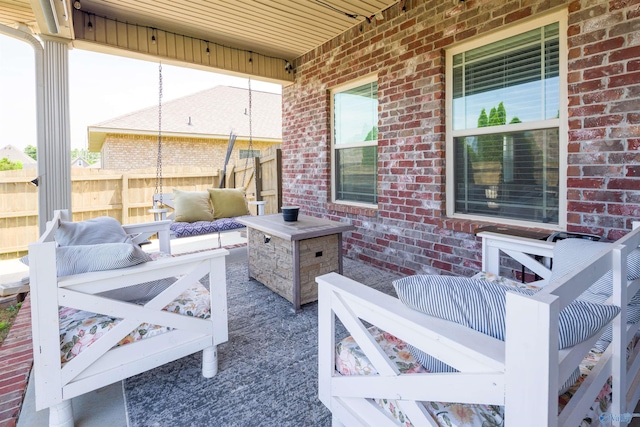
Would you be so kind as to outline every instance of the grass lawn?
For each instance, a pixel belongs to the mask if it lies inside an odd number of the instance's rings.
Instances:
[[[17,315],[22,303],[17,303],[17,304],[4,308],[0,309],[0,343],[1,345],[8,334],[12,323]]]

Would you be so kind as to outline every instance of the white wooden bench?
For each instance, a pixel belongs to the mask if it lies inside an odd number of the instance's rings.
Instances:
[[[168,255],[134,266],[111,270],[90,272],[58,277],[56,231],[64,221],[69,221],[69,213],[57,210],[41,238],[29,246],[35,381],[36,410],[50,408],[50,426],[73,426],[72,398],[201,350],[203,351],[203,376],[209,378],[217,373],[217,345],[228,340],[225,257],[229,252],[221,249],[175,257]],[[161,250],[169,251],[169,221],[158,221],[153,223],[124,226],[125,231],[136,235],[134,242],[142,241],[158,232]],[[124,296],[138,284],[168,279],[170,284],[159,293],[142,302],[129,302]],[[61,348],[62,337],[70,327],[85,324],[79,321],[69,327],[69,316],[84,316],[87,322],[96,322],[96,330],[89,341],[85,330],[72,336],[71,343],[79,345],[78,349]],[[195,317],[179,312],[162,310],[169,305],[174,304],[186,294],[195,296],[193,300],[202,307],[201,317]],[[208,275],[208,292],[199,282]],[[151,330],[157,332],[147,338],[137,340]],[[132,336],[132,331],[138,331],[138,335]],[[141,333],[139,327],[147,328]]]
[[[432,402],[455,402],[467,405],[478,404],[495,405],[504,409],[504,426],[578,426],[611,377],[612,401],[599,416],[615,425],[626,425],[640,397],[640,358],[638,345],[627,355],[627,345],[634,343],[639,324],[629,324],[625,321],[628,304],[640,287],[640,279],[627,281],[627,256],[640,245],[640,229],[636,229],[604,250],[585,259],[583,253],[574,254],[581,265],[530,296],[511,292],[506,293],[506,335],[504,342],[459,324],[431,316],[408,307],[398,299],[335,273],[319,276],[319,398],[332,412],[335,425],[364,426],[396,426],[400,422],[375,403],[376,399],[392,403],[396,417],[400,411],[413,426],[441,426],[436,416],[428,412]],[[606,325],[588,340],[559,351],[559,312],[609,270],[613,271],[613,294],[607,303],[620,307],[620,313],[611,321],[613,340],[565,406],[559,412],[558,390],[597,341]],[[500,257],[507,255],[524,264],[546,281],[551,277],[552,271],[536,259],[553,257],[555,243],[481,232],[483,247],[483,268],[493,274],[500,274]],[[367,329],[370,324],[458,369],[456,373],[403,373]],[[375,375],[344,375],[336,370],[336,322],[339,318],[359,347],[353,366],[368,365]]]

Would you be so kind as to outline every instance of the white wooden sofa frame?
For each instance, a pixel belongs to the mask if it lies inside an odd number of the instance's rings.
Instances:
[[[421,403],[431,401],[504,405],[506,426],[578,426],[608,378],[612,377],[612,403],[608,413],[616,415],[633,413],[640,391],[640,359],[638,346],[627,356],[627,344],[632,340],[640,325],[626,325],[626,304],[640,287],[640,279],[627,283],[626,255],[640,244],[640,226],[619,240],[610,248],[585,261],[583,267],[563,276],[557,284],[546,286],[532,297],[508,292],[506,298],[506,338],[504,342],[449,321],[438,319],[408,308],[397,299],[335,273],[318,277],[319,293],[319,398],[332,412],[334,425],[365,426],[397,426],[370,398],[394,399],[415,426],[438,425]],[[613,321],[613,340],[597,364],[558,416],[558,390],[594,344],[600,334],[571,348],[558,351],[558,317],[561,310],[610,269],[613,269],[614,292],[610,303],[621,307],[621,312]],[[478,234],[482,239],[483,271],[500,274],[500,256],[509,255],[546,280],[550,277],[550,270],[533,256],[552,258],[555,243],[485,232]],[[361,319],[432,355],[461,371],[456,373],[401,374],[367,331]],[[335,323],[337,315],[379,374],[371,376],[341,376],[335,369]],[[613,425],[626,425],[624,417],[613,417]]]
[[[217,355],[216,346],[228,340],[225,256],[229,253],[223,249],[175,257],[166,257],[131,267],[113,270],[86,273],[56,278],[56,251],[55,232],[62,221],[70,221],[68,211],[56,211],[41,238],[29,246],[36,411],[50,407],[49,426],[73,426],[72,398],[154,368],[203,349],[202,373],[205,378],[212,378],[217,372]],[[62,366],[60,352],[59,305],[111,316],[122,319],[119,323],[82,352]],[[209,273],[211,317],[204,319],[162,311],[164,307],[197,281]],[[121,288],[139,283],[175,276],[181,276],[175,283],[143,306],[98,296],[93,294]],[[126,232],[135,235],[134,242],[141,242],[155,234],[159,234],[161,250],[169,252],[169,220],[150,223],[124,226]],[[113,347],[131,331],[144,322],[174,328],[165,333],[121,346]]]
[[[153,206],[157,206],[162,205],[166,206],[169,212],[158,211],[154,212],[154,219],[157,221],[168,220],[175,221],[175,204],[172,193],[153,194]],[[266,201],[249,201],[247,204],[257,206],[257,214],[260,216],[265,214],[265,209]],[[243,229],[247,228],[244,226],[228,230],[217,230],[218,236],[218,247],[221,248],[221,233],[236,231],[239,229]],[[170,238],[175,238],[180,237],[175,235],[172,231],[170,234]]]

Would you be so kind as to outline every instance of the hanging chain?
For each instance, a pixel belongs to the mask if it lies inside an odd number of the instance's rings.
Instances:
[[[157,159],[156,183],[155,191],[159,196],[159,206],[160,208],[163,204],[162,171],[162,99],[163,93],[162,70],[162,66],[160,62],[159,67],[159,90],[158,113],[158,136]]]
[[[245,189],[248,184],[249,183],[245,183],[246,175],[248,167],[249,159],[253,157],[252,132],[252,95],[251,84],[251,80],[249,77],[248,82],[249,106],[248,112],[249,114],[249,140],[248,151],[247,155],[245,159],[245,167],[243,173],[243,177],[242,182]],[[254,171],[254,176],[256,172],[258,171]]]

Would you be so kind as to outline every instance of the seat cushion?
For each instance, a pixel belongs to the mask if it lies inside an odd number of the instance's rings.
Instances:
[[[66,307],[59,307],[61,358],[61,364],[68,362],[118,324],[122,319],[109,316]],[[209,293],[201,283],[196,283],[162,309],[166,311],[205,319],[210,317],[210,298]],[[122,345],[159,335],[172,329],[171,328],[143,323],[119,341],[117,345]]]
[[[182,237],[195,236],[239,229],[246,227],[233,218],[223,218],[215,221],[199,221],[191,223],[183,222],[175,222],[171,224],[170,228],[176,237]]]
[[[555,283],[567,274],[571,273],[588,259],[610,248],[612,243],[597,242],[584,239],[567,239],[556,242],[553,252],[553,260],[552,273],[548,283]],[[598,303],[602,303],[612,296],[613,288],[613,273],[610,269],[608,272],[596,281],[581,295],[576,299]],[[627,280],[634,280],[640,277],[640,249],[636,248],[629,255],[627,259]],[[640,291],[631,300],[630,304],[640,304]]]

